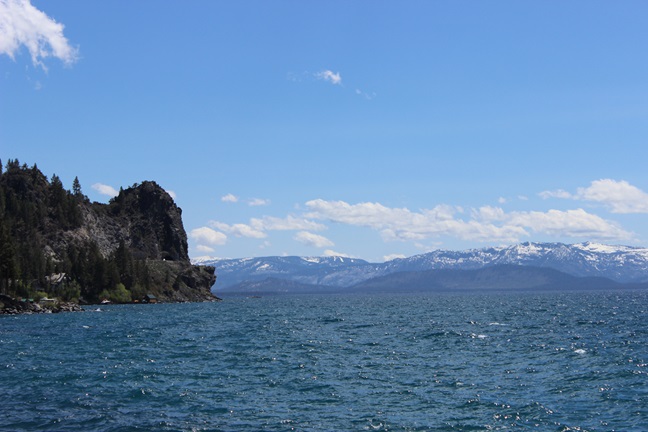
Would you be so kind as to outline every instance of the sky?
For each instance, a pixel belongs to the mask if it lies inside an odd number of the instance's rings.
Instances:
[[[443,249],[458,250],[530,242],[599,243],[648,246],[648,13],[646,1],[338,1],[210,1],[120,0],[87,2],[0,0],[0,158],[38,166],[47,176],[58,175],[69,190],[77,176],[84,192],[92,201],[107,202],[121,188],[152,179],[168,191],[182,209],[190,256],[229,258],[282,255],[356,257],[376,262]]]

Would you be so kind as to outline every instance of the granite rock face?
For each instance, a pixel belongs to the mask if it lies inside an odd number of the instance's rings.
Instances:
[[[133,258],[145,261],[150,277],[150,290],[162,301],[208,301],[217,299],[210,291],[216,280],[215,268],[211,266],[194,266],[189,262],[187,236],[182,221],[182,212],[167,192],[154,181],[146,181],[122,191],[107,205],[93,203],[89,211],[84,213],[84,222],[80,230],[101,245],[100,250],[107,255],[114,252],[122,242],[127,246]]]
[[[53,296],[90,302],[95,302],[107,297],[115,297],[120,302],[137,301],[148,295],[154,295],[160,302],[206,301],[218,299],[210,292],[216,279],[214,266],[193,266],[189,260],[187,237],[182,220],[182,212],[168,193],[154,181],[145,181],[123,190],[107,204],[92,202],[82,193],[77,178],[72,192],[65,190],[60,179],[54,175],[49,181],[35,165],[31,168],[10,159],[5,170],[0,172],[0,292],[18,298],[32,298],[37,291],[43,291]],[[51,278],[53,274],[62,275],[61,283],[53,283]]]
[[[136,254],[136,258],[158,259],[189,262],[187,236],[182,223],[182,212],[167,192],[153,181],[145,181],[138,186],[125,190],[109,204],[109,217],[117,219],[127,233],[127,244]]]

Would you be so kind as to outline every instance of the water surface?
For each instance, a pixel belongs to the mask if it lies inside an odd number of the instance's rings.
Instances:
[[[223,303],[136,305],[90,307],[83,313],[0,317],[0,404],[3,408],[0,425],[1,430],[168,430],[279,431],[360,430],[423,431],[468,430],[639,431],[648,429],[648,332],[646,328],[647,292],[596,293],[420,295],[315,295],[225,299]]]

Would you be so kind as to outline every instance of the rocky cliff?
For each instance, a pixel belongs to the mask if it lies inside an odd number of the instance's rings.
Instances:
[[[39,292],[92,302],[107,298],[119,302],[138,301],[151,294],[161,301],[204,301],[216,299],[210,290],[216,279],[214,266],[192,266],[188,256],[187,236],[182,223],[182,213],[169,194],[155,182],[147,181],[123,190],[107,204],[92,203],[83,195],[76,179],[73,192],[66,191],[55,175],[50,182],[36,167],[21,166],[15,161],[9,161],[6,172],[0,172],[0,290],[5,293],[26,297]]]

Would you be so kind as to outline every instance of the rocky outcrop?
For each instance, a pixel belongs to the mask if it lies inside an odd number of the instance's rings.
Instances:
[[[133,252],[135,258],[158,259],[189,262],[187,236],[182,223],[182,212],[167,192],[153,181],[146,181],[140,184],[121,192],[109,205],[108,216],[119,221],[127,235],[124,239]]]
[[[147,260],[147,265],[151,279],[151,282],[157,289],[151,291],[162,301],[169,302],[198,302],[220,300],[212,294],[209,288],[216,283],[215,268],[211,266],[195,266],[183,261],[175,261]]]
[[[120,192],[108,205],[94,203],[84,214],[84,223],[73,236],[86,236],[97,242],[102,253],[107,256],[112,253],[123,243],[128,248],[133,259],[145,263],[149,276],[148,291],[154,294],[160,301],[177,302],[218,300],[210,291],[216,280],[215,268],[210,266],[194,266],[189,262],[187,236],[182,221],[182,212],[167,192],[154,181],[146,181]]]
[[[147,295],[152,295],[162,302],[204,301],[217,300],[210,290],[216,279],[214,266],[192,266],[188,254],[187,235],[182,222],[182,212],[168,193],[154,181],[145,181],[123,190],[107,204],[90,202],[81,192],[80,183],[75,179],[72,192],[65,190],[59,178],[53,174],[50,182],[35,165],[31,168],[10,159],[5,172],[0,169],[0,291],[16,298],[30,298],[40,291],[52,296],[89,302],[95,302],[107,297],[111,300],[121,302],[140,300]],[[61,283],[53,283],[50,274],[66,275]]]
[[[135,259],[168,260],[189,262],[187,236],[182,223],[182,212],[167,192],[153,181],[147,181],[124,190],[108,204],[94,203],[81,205],[82,225],[73,230],[62,231],[54,241],[55,249],[63,250],[69,243],[90,242],[96,243],[102,255],[106,257],[113,253],[122,242],[129,248]]]

